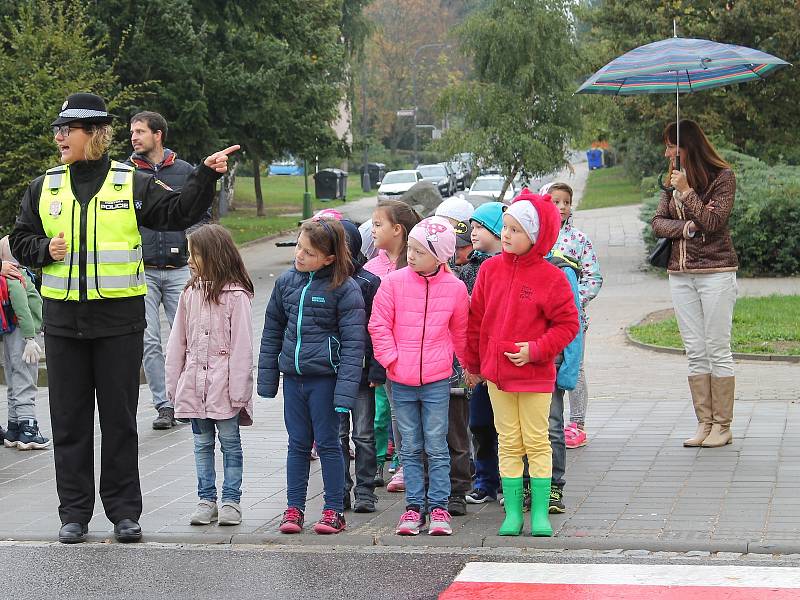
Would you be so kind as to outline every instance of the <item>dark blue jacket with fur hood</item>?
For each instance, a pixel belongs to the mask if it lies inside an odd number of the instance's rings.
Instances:
[[[257,392],[259,396],[271,398],[277,396],[280,373],[297,376],[336,376],[337,380],[334,395],[335,407],[353,408],[359,390],[365,353],[366,323],[363,297],[358,284],[350,277],[338,288],[330,289],[332,266],[311,273],[299,272],[293,267],[281,275],[277,280],[267,307],[258,365]]]

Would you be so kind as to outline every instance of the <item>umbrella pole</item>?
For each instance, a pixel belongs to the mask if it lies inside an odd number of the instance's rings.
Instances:
[[[679,107],[679,71],[676,71],[676,147],[676,161],[675,166],[677,170],[681,170],[680,163],[680,130]]]

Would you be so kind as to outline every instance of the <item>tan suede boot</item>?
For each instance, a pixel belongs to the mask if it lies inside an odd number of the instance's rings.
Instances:
[[[733,415],[735,383],[735,377],[717,377],[711,376],[711,390],[713,421],[712,429],[709,435],[702,443],[702,447],[707,448],[722,447],[732,442],[732,435],[730,427]]]
[[[694,407],[698,422],[697,430],[694,436],[684,441],[683,444],[686,447],[699,447],[707,437],[712,429],[711,378],[711,374],[688,375],[688,381]]]

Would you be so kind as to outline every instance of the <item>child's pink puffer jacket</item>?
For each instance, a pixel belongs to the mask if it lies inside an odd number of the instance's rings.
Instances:
[[[376,295],[368,328],[372,339],[375,358],[387,369],[387,377],[392,381],[407,385],[418,386],[449,378],[452,373],[454,352],[461,363],[466,349],[466,326],[469,309],[469,299],[465,285],[442,266],[435,275],[425,277],[406,267],[384,277]]]

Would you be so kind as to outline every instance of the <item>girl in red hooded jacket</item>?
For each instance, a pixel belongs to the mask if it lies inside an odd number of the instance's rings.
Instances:
[[[540,196],[524,190],[503,216],[502,253],[485,261],[480,269],[471,299],[467,336],[469,341],[465,366],[469,373],[468,382],[472,385],[481,380],[487,380],[498,438],[498,448],[506,517],[499,531],[499,535],[520,535],[523,524],[523,456],[527,455],[531,479],[532,503],[532,535],[552,536],[548,513],[552,466],[548,429],[550,402],[556,376],[554,358],[575,338],[579,328],[578,315],[568,281],[559,269],[544,259],[556,241],[560,226],[560,216],[549,195]]]

